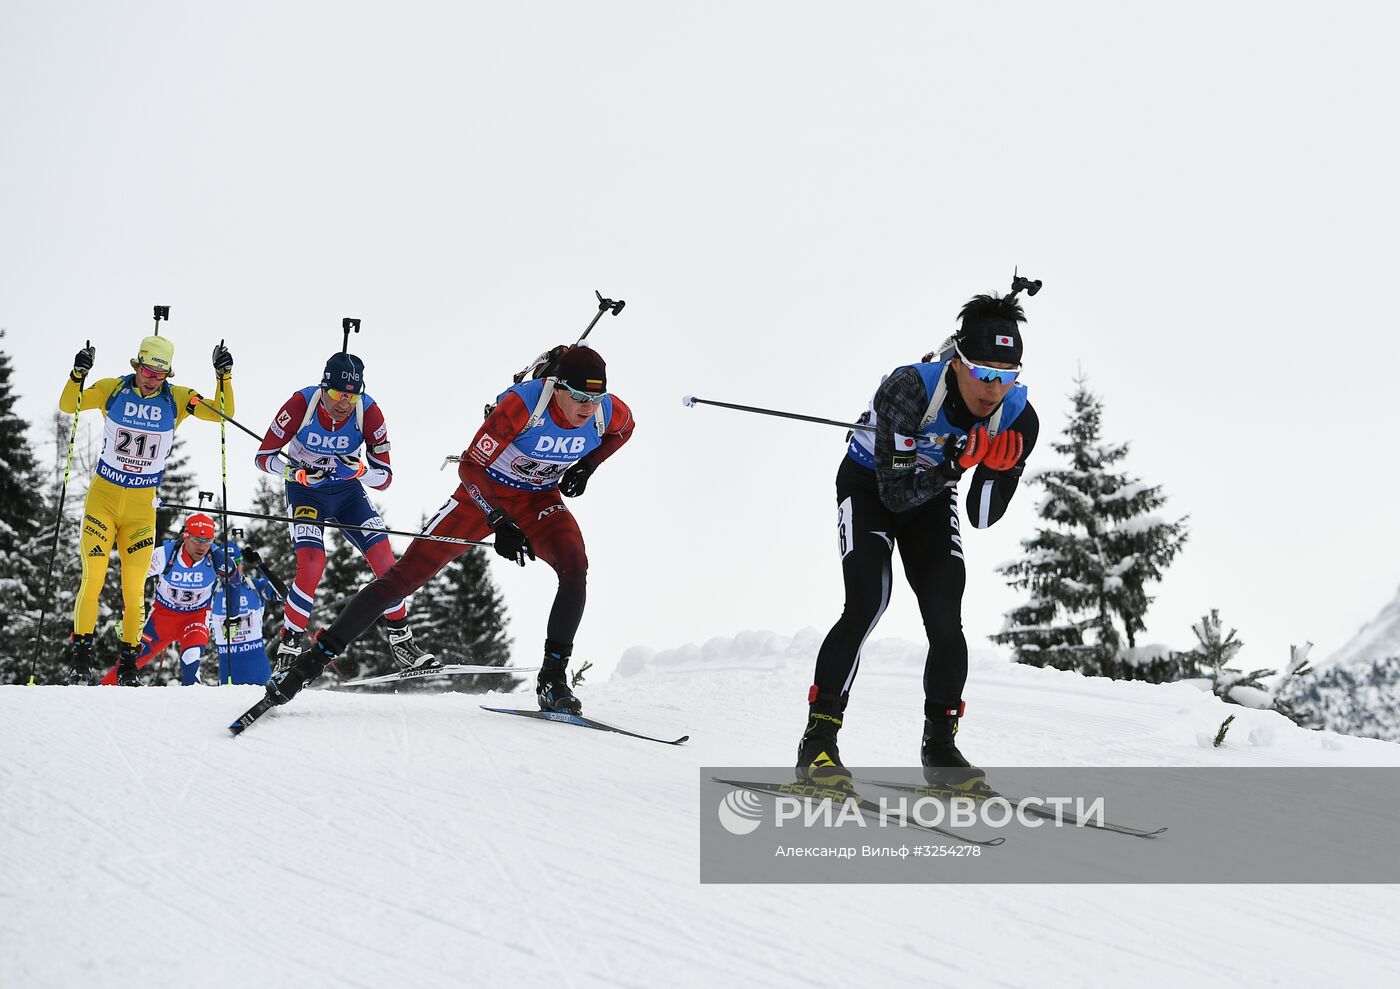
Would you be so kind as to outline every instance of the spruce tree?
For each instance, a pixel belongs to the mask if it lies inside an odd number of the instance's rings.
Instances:
[[[45,522],[43,502],[35,496],[42,491],[44,481],[30,447],[27,425],[13,410],[18,397],[12,383],[13,367],[9,353],[0,348],[0,665],[0,682],[21,682],[28,679],[30,652],[42,602],[43,586],[52,539],[48,540],[42,553],[36,553],[36,544],[53,531]],[[5,332],[0,329],[0,346]]]
[[[259,554],[266,568],[290,587],[296,573],[296,558],[288,523],[268,520],[246,520],[243,548],[251,548]],[[269,475],[264,474],[258,478],[250,511],[263,515],[289,516],[286,498],[281,484],[272,481]],[[269,641],[278,636],[283,622],[283,610],[279,607],[267,607],[264,613],[264,637]]]
[[[40,528],[26,541],[24,552],[38,565],[33,588],[36,603],[32,612],[24,614],[22,627],[15,629],[22,637],[19,665],[0,679],[15,682],[27,681],[29,668],[33,664],[37,683],[48,684],[63,683],[68,667],[65,645],[71,634],[76,593],[81,577],[79,548],[84,487],[81,478],[70,476],[55,546],[55,531],[73,417],[55,414],[47,429],[49,442],[40,449],[47,461],[33,488],[39,502]],[[44,581],[52,559],[52,580]],[[43,611],[43,628],[35,627]],[[41,599],[46,586],[49,592],[46,601]],[[14,653],[7,653],[6,659],[15,659]]]
[[[1282,691],[1283,699],[1291,709],[1302,712],[1297,719],[1308,728],[1321,728],[1350,735],[1400,742],[1400,655],[1383,655],[1365,660],[1331,667],[1307,680],[1291,680]]]
[[[1304,724],[1313,717],[1299,702],[1307,681],[1300,679],[1312,672],[1308,659],[1312,643],[1291,646],[1289,663],[1281,670],[1264,668],[1247,671],[1228,667],[1244,645],[1234,627],[1224,634],[1218,609],[1213,609],[1191,628],[1199,643],[1195,649],[1176,656],[1182,664],[1184,677],[1203,675],[1210,680],[1213,693],[1226,702],[1256,709],[1277,711],[1297,724]],[[1264,681],[1275,678],[1271,684]]]
[[[1080,376],[1062,439],[1052,447],[1068,461],[1067,466],[1049,469],[1026,479],[1047,489],[1038,509],[1046,524],[1022,544],[1026,555],[999,568],[1013,586],[1031,592],[1029,601],[1008,613],[1004,629],[992,639],[1012,646],[1019,663],[1132,679],[1146,675],[1123,660],[1123,646],[1134,647],[1152,599],[1147,587],[1158,580],[1187,539],[1185,518],[1169,523],[1154,513],[1166,503],[1161,490],[1114,468],[1127,456],[1129,445],[1102,441],[1102,403]]]
[[[163,505],[196,505],[198,496],[198,483],[189,468],[189,457],[183,449],[184,440],[176,433],[159,487],[159,497]],[[156,515],[155,544],[159,546],[164,540],[178,537],[183,527],[183,521],[190,513],[181,509],[158,507]],[[206,514],[214,515],[212,506],[206,509]]]
[[[468,550],[438,573],[413,599],[412,623],[419,646],[435,655],[441,663],[502,666],[509,662],[511,640],[506,631],[507,621],[504,601],[490,574],[488,557],[482,551]],[[451,688],[471,692],[509,688],[519,682],[495,675],[453,678]]]
[[[307,627],[312,631],[323,625],[329,625],[360,589],[375,577],[367,562],[343,531],[325,526],[326,566],[318,589],[312,623]],[[348,645],[335,660],[333,672],[345,678],[388,672],[393,667],[381,633],[376,631],[382,623],[376,622],[375,626],[355,643]]]

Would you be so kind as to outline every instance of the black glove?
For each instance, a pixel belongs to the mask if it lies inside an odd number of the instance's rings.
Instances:
[[[214,368],[219,377],[227,376],[231,371],[233,364],[233,359],[231,353],[224,344],[220,343],[213,349],[212,360]]]
[[[256,550],[246,548],[243,552],[244,563],[246,568],[255,569],[261,566],[262,562],[260,555]]]
[[[960,462],[968,453],[969,436],[954,437],[950,435],[945,442],[942,448],[942,462],[934,467],[934,471],[951,484],[957,484],[967,469]]]
[[[581,461],[568,469],[563,475],[559,484],[559,489],[562,495],[572,498],[580,497],[585,491],[588,480],[595,468]]]
[[[304,467],[297,465],[288,465],[283,468],[282,474],[286,480],[293,481],[306,486],[312,487],[333,476],[335,469],[324,467]]]
[[[526,562],[526,558],[535,559],[533,551],[525,534],[515,523],[505,516],[501,509],[496,509],[486,518],[495,536],[493,547],[498,555],[523,567]]]
[[[74,381],[84,378],[94,365],[95,357],[95,347],[90,345],[77,352],[74,358],[72,374]]]

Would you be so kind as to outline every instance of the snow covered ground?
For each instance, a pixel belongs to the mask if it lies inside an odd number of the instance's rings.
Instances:
[[[233,740],[223,727],[258,696],[258,688],[125,689],[0,688],[0,913],[3,917],[0,986],[331,985],[793,986],[904,983],[931,985],[1347,985],[1400,978],[1391,886],[701,886],[698,882],[698,766],[787,764],[796,746],[818,632],[788,637],[760,631],[667,651],[629,649],[610,680],[580,687],[589,714],[661,735],[691,733],[689,745],[674,747],[483,712],[474,696],[311,691]],[[1016,666],[987,654],[973,659],[963,749],[985,765],[1400,766],[1400,745],[1300,731],[1276,715],[1226,706],[1191,686],[1117,683]],[[918,752],[921,646],[889,640],[869,645],[843,733],[843,754],[851,765],[911,764]],[[1198,744],[1229,712],[1238,716],[1225,749]]]

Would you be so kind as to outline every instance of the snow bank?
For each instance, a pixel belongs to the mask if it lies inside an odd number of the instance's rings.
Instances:
[[[0,686],[0,896],[13,933],[0,956],[0,986],[303,985],[714,986],[741,980],[762,987],[811,986],[813,964],[829,984],[949,982],[1017,985],[1153,985],[1337,982],[1341,957],[1349,982],[1390,983],[1400,971],[1385,887],[989,886],[700,887],[698,880],[699,767],[788,764],[805,720],[805,694],[821,633],[807,628],[792,636],[752,631],[668,650],[630,649],[612,679],[579,687],[589,714],[650,733],[691,733],[691,744],[675,747],[481,711],[479,701],[530,706],[532,696],[372,695],[311,689],[234,740],[224,726],[260,694],[249,686],[165,690]],[[1400,765],[1400,745],[1302,731],[1276,714],[1228,706],[1193,686],[1113,682],[1024,666],[983,654],[974,661],[961,744],[982,765]],[[907,765],[917,756],[923,644],[886,640],[869,644],[841,746],[851,765]],[[1237,714],[1224,748],[1198,748],[1194,738]],[[835,939],[845,946],[812,962],[800,949]]]
[[[826,631],[809,625],[791,636],[767,630],[743,631],[734,636],[713,638],[700,645],[690,644],[675,648],[658,650],[646,647],[631,647],[624,652],[613,674],[615,678],[627,679],[665,673],[696,673],[740,670],[751,671],[794,670],[809,678]],[[924,669],[928,648],[926,643],[892,638],[868,642],[863,652],[861,672],[890,672],[894,670]],[[969,653],[970,668],[1008,663],[1009,659],[995,649],[971,649]]]

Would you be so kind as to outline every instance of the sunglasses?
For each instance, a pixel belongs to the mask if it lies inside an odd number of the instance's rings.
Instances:
[[[1015,381],[1021,371],[1019,366],[1013,369],[998,368],[978,364],[971,361],[958,349],[957,356],[975,380],[985,383],[997,383],[1010,385]]]
[[[572,399],[578,402],[586,404],[596,404],[602,401],[607,395],[607,391],[595,393],[593,393],[578,390],[561,380],[556,384],[569,394]]]
[[[170,372],[153,368],[143,364],[138,364],[138,370],[143,374],[158,380],[162,380],[168,377]]]
[[[359,393],[352,393],[327,388],[326,393],[330,401],[346,401],[353,405],[357,403],[361,397]]]
[[[199,537],[191,534],[188,537],[191,542],[202,544],[209,544],[213,542],[213,537],[206,538],[204,537]]]

